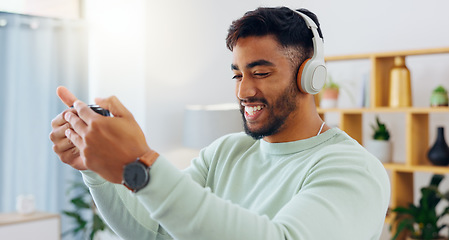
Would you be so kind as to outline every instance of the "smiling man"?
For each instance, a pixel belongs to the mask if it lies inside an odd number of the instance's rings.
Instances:
[[[96,103],[114,114],[112,118],[98,115],[64,88],[58,88],[58,94],[62,101],[73,108],[63,112],[52,121],[53,130],[49,137],[54,143],[54,150],[64,162],[81,171],[99,209],[109,226],[124,239],[261,240],[318,240],[322,239],[361,240],[379,240],[389,200],[389,181],[385,170],[380,162],[340,129],[327,126],[317,114],[313,95],[323,86],[326,68],[319,62],[311,73],[305,63],[315,63],[322,50],[318,20],[314,14],[304,9],[297,12],[287,8],[258,8],[232,23],[228,33],[227,46],[233,53],[232,69],[236,83],[236,96],[240,105],[246,133],[231,134],[218,139],[202,150],[186,171],[180,171],[147,145],[144,135],[131,114],[115,97],[96,99]]]

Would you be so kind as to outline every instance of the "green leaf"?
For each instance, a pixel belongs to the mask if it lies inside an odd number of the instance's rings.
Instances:
[[[63,211],[63,215],[64,214],[76,221],[76,227],[69,232],[65,232],[64,234],[70,233],[74,236],[82,235],[82,239],[93,238],[97,232],[108,228],[107,226],[99,216],[96,212],[96,208],[91,196],[89,190],[84,183],[74,183],[68,192],[78,189],[77,196],[72,198],[70,201],[75,209],[74,211]],[[80,213],[81,211],[84,215],[84,210],[89,211],[92,217],[91,219],[85,220]]]
[[[80,223],[77,228],[74,229],[74,233],[77,233],[82,230],[85,231],[85,228],[87,224],[87,222],[83,221],[85,222]]]
[[[103,231],[105,229],[106,225],[103,221],[98,214],[94,214],[93,219],[93,228],[94,230],[98,230]]]
[[[434,89],[433,92],[436,93],[444,93],[446,94],[447,92],[445,88],[441,85],[440,85]]]
[[[63,211],[63,214],[67,215],[67,216],[75,218],[79,218],[81,217],[80,214],[76,213],[78,212]]]
[[[435,174],[431,179],[430,186],[433,186],[438,187],[438,186],[443,179],[444,179],[444,175]]]
[[[91,207],[90,204],[86,203],[83,198],[82,196],[78,196],[80,197],[73,198],[71,201],[75,206],[77,208],[85,209],[89,209]]]
[[[407,230],[412,231],[410,232],[414,233],[413,222],[413,220],[411,219],[404,219],[398,223],[397,227],[396,232],[392,238],[392,240],[396,240],[399,235],[402,231]],[[390,232],[392,229],[392,224],[390,227]]]
[[[389,132],[385,124],[381,122],[380,121],[378,116],[376,116],[376,120],[377,126],[375,125],[371,125],[372,128],[374,132],[373,137],[373,139],[378,140],[385,140],[385,141],[389,140],[390,136]]]

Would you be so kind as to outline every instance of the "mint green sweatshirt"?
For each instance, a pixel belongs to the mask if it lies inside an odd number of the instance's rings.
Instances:
[[[333,128],[315,137],[299,141],[283,143],[269,143],[263,140],[255,140],[242,133],[233,134],[222,137],[200,152],[199,157],[193,160],[191,166],[183,172],[171,165],[162,155],[157,159],[150,171],[151,181],[145,188],[134,194],[122,185],[109,183],[93,172],[83,171],[84,181],[89,187],[100,212],[114,231],[124,239],[233,240],[318,240],[322,239],[345,240],[378,240],[382,229],[390,197],[390,188],[388,176],[381,163],[345,133],[337,128]]]

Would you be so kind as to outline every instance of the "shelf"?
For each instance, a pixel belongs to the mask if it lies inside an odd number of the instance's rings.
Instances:
[[[329,56],[324,59],[328,62],[333,61],[342,61],[362,59],[366,59],[370,61],[371,65],[370,83],[369,87],[370,91],[370,103],[372,107],[388,107],[388,94],[390,90],[389,81],[390,71],[394,65],[394,58],[398,56],[403,56],[405,57],[415,55],[445,54],[449,53],[449,47],[440,47],[442,48],[421,49],[417,50],[397,51],[375,53],[359,54],[336,56]]]
[[[344,114],[351,114],[374,113],[406,113],[417,114],[440,113],[449,113],[449,107],[403,107],[399,108],[381,107],[375,107],[371,108],[331,108],[325,109],[321,108],[317,108],[318,113],[321,114],[329,112],[336,112]]]
[[[405,142],[401,144],[405,145],[405,163],[387,163],[383,166],[390,172],[391,194],[390,208],[394,208],[398,206],[404,206],[414,201],[414,172],[424,172],[436,174],[449,174],[449,167],[433,166],[427,159],[427,154],[429,143],[429,138],[430,114],[449,114],[449,107],[412,107],[390,108],[389,103],[390,81],[390,72],[394,64],[395,57],[402,56],[408,58],[409,56],[439,54],[449,54],[449,47],[437,48],[402,51],[396,51],[376,53],[357,54],[337,56],[329,56],[325,58],[325,62],[340,61],[363,60],[369,60],[371,68],[368,89],[370,107],[363,108],[325,109],[317,108],[318,113],[322,119],[326,119],[327,113],[335,113],[339,115],[340,121],[339,127],[358,142],[362,144],[363,136],[363,115],[372,113],[389,114],[402,114],[406,116],[400,119],[405,127]],[[391,213],[386,219],[387,224],[391,224]]]
[[[424,55],[449,53],[449,47],[440,47],[442,48],[420,49],[414,50],[396,51],[376,53],[354,54],[349,55],[329,56],[325,57],[325,61],[340,61],[364,59],[377,58],[386,58],[398,56]]]
[[[35,212],[30,214],[25,215],[19,214],[15,212],[10,212],[12,213],[0,213],[0,226],[4,226],[5,225],[22,223],[31,221],[35,221],[53,218],[59,218],[59,215],[50,213],[39,212]]]
[[[444,166],[424,165],[419,165],[415,166],[398,163],[383,163],[384,167],[388,170],[407,173],[420,172],[425,172],[439,174],[449,174],[449,167]]]

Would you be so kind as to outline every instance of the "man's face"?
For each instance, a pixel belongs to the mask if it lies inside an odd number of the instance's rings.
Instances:
[[[236,94],[240,102],[240,106],[244,122],[246,133],[256,139],[275,135],[283,131],[288,131],[289,124],[294,124],[291,119],[291,115],[297,108],[296,97],[299,91],[296,86],[295,75],[291,63],[288,58],[284,55],[282,50],[273,36],[265,36],[261,37],[248,37],[239,39],[233,50],[233,62],[231,67],[234,73],[234,78],[236,81]]]

